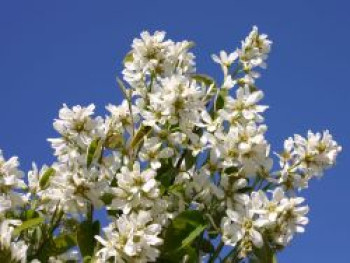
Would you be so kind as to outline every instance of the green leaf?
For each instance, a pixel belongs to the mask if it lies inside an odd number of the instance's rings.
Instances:
[[[76,246],[77,241],[75,236],[72,234],[62,234],[53,239],[54,247],[54,253],[55,255],[59,255],[67,251],[75,246]]]
[[[93,256],[96,243],[95,235],[98,235],[100,230],[100,225],[99,221],[96,221],[92,223],[91,221],[84,221],[78,226],[77,233],[77,241],[82,257]]]
[[[195,241],[206,228],[206,222],[203,217],[201,212],[193,210],[187,210],[178,215],[171,223],[167,229],[165,233],[164,244],[161,257],[169,262],[182,262],[183,257],[187,255],[187,262],[196,262],[197,258],[195,251],[192,247],[192,245]]]
[[[161,166],[157,171],[157,173],[156,180],[160,182],[161,184],[162,189],[163,193],[168,192],[166,191],[171,190],[169,188],[173,187],[173,183],[175,178],[179,171],[180,170],[175,167],[174,167],[171,160],[163,160]],[[174,185],[174,191],[176,187]]]
[[[215,110],[217,111],[224,108],[225,103],[227,95],[228,95],[228,91],[223,89],[221,90],[220,90],[219,94],[218,94],[216,102],[216,106]]]
[[[94,159],[101,151],[102,146],[101,139],[99,138],[95,138],[90,144],[88,148],[87,155],[86,164],[87,162],[87,167],[90,167]]]
[[[128,52],[126,56],[125,56],[123,60],[123,64],[125,65],[125,64],[133,61],[133,52],[129,51],[131,52]]]
[[[199,262],[198,260],[198,256],[196,252],[195,248],[191,247],[187,247],[185,251],[183,259],[185,259],[181,262],[191,263],[195,263]]]
[[[49,180],[51,176],[52,177],[55,173],[56,172],[54,168],[51,167],[47,169],[41,177],[39,183],[40,188],[43,189],[47,188],[49,184]]]
[[[29,209],[25,211],[25,220],[29,220],[30,219],[39,217],[38,211],[37,213],[34,209]]]
[[[83,258],[83,263],[88,263],[92,262],[92,256],[87,256]]]
[[[53,256],[57,256],[61,254],[66,252],[72,248],[76,246],[76,233],[61,233],[57,235],[59,236],[53,237],[49,237],[43,244],[34,256],[34,258],[33,257],[29,257],[30,261],[35,258],[41,261],[42,262],[48,262],[50,257]]]
[[[185,162],[186,170],[188,170],[193,167],[193,166],[196,162],[197,158],[194,156],[193,156],[191,151],[187,151],[185,154]]]
[[[213,84],[216,86],[215,81],[214,79],[207,75],[203,74],[194,74],[193,76],[192,74],[192,79],[197,80],[195,81],[200,82],[206,85],[207,86],[209,86]]]
[[[40,217],[36,217],[38,218],[35,218],[25,221],[19,226],[15,228],[13,234],[15,235],[19,235],[21,232],[30,228],[32,228],[39,225],[44,222],[44,218]]]
[[[123,146],[124,140],[123,134],[121,132],[117,131],[112,131],[110,130],[107,134],[106,138],[104,142],[104,146],[108,149],[113,150],[115,150]]]
[[[144,140],[145,136],[149,134],[149,133],[152,129],[152,127],[148,126],[144,126],[142,125],[138,130],[134,136],[131,142],[131,147],[133,148],[139,144],[140,142]]]
[[[235,166],[232,166],[227,168],[223,171],[228,175],[236,174],[236,173],[241,169]]]
[[[117,77],[116,79],[117,83],[123,94],[126,100],[127,99],[129,102],[131,98],[130,97],[130,93],[128,89],[126,87],[122,80],[121,80]]]
[[[176,194],[177,193],[184,193],[185,187],[183,184],[175,184],[171,185],[168,189],[167,188],[168,192]]]
[[[207,225],[200,225],[190,233],[182,242],[182,244],[180,248],[181,249],[191,245],[193,241],[195,241],[196,238],[201,235],[201,234],[207,227]]]
[[[274,251],[269,245],[265,239],[263,247],[259,248],[257,248],[255,247],[253,251],[253,255],[250,262],[253,263],[277,263],[277,259],[276,255]]]
[[[100,199],[104,202],[105,205],[109,205],[111,204],[113,199],[115,196],[113,194],[109,193],[104,193],[101,197]]]

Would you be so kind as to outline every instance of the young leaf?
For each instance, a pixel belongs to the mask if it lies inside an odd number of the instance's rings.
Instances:
[[[164,241],[163,251],[162,258],[166,259],[170,262],[181,262],[184,256],[187,257],[188,262],[194,262],[195,251],[191,251],[192,247],[191,246],[193,243],[206,228],[206,223],[201,213],[201,212],[193,210],[187,210],[178,215],[172,222],[166,231]]]
[[[131,148],[135,148],[144,138],[152,129],[150,126],[144,126],[142,125],[138,130],[135,135],[131,142]]]
[[[77,242],[82,256],[84,257],[93,255],[96,242],[95,235],[99,235],[100,225],[99,221],[92,222],[88,221],[84,221],[78,226],[77,233]]]
[[[133,61],[133,54],[130,50],[130,53],[129,51],[123,60],[123,64],[125,65],[125,64]]]
[[[253,250],[254,255],[252,256],[251,261],[253,263],[277,263],[277,260],[275,252],[272,249],[266,241],[266,239],[262,248],[254,248],[254,252]]]
[[[185,154],[185,165],[187,170],[191,169],[192,168],[195,163],[196,165],[197,158],[194,156],[193,156],[191,151],[187,151]]]
[[[48,187],[50,177],[52,177],[55,173],[56,172],[55,169],[50,167],[50,168],[47,169],[41,177],[39,183],[40,188],[43,189],[47,188],[47,185]]]
[[[216,112],[221,109],[224,108],[225,102],[228,92],[227,90],[223,89],[219,91],[219,93],[216,100],[215,106],[215,110]]]
[[[130,98],[129,92],[128,90],[124,84],[123,81],[118,78],[116,78],[116,80],[118,84],[118,85],[122,92],[126,100],[127,99],[129,102]]]
[[[213,84],[216,86],[215,81],[214,79],[207,75],[203,74],[194,74],[193,76],[192,74],[192,79],[197,80],[195,81],[203,83],[207,86],[209,86]]]
[[[206,229],[207,225],[200,225],[192,231],[182,242],[182,244],[180,248],[181,249],[191,245],[194,240]]]
[[[173,166],[172,161],[171,159],[166,159],[162,161],[162,163],[161,167],[157,170],[157,174],[156,178],[161,184],[161,185],[163,192],[164,193],[168,191],[173,187],[176,188],[173,184],[176,175],[177,175],[179,171],[180,170]]]
[[[95,138],[90,144],[88,148],[87,154],[87,158],[86,163],[87,163],[87,167],[90,167],[94,159],[101,150],[102,145],[101,143],[101,139],[99,138]]]
[[[67,251],[75,246],[77,242],[75,236],[72,234],[62,234],[53,239],[54,247],[54,253],[57,255],[59,255]]]
[[[38,218],[35,218],[25,221],[19,226],[15,228],[13,233],[15,236],[20,234],[21,232],[30,228],[32,228],[39,225],[44,222],[44,218],[40,217],[36,217]]]

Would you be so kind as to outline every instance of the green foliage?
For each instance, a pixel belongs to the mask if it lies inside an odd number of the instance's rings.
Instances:
[[[124,59],[123,58],[123,63],[124,65],[129,62],[132,62],[133,60],[133,53],[132,52],[128,52]]]
[[[214,85],[216,88],[216,83],[214,79],[211,77],[207,75],[203,74],[193,74],[192,77],[192,79],[196,80],[198,82],[205,84],[207,86],[209,86]]]
[[[225,102],[225,98],[227,97],[228,91],[226,89],[222,89],[218,94],[216,101],[215,108],[215,112],[216,112],[221,109],[224,108]]]
[[[142,125],[138,130],[133,138],[131,142],[131,148],[135,149],[136,145],[137,146],[144,140],[145,136],[149,134],[149,132],[153,129],[149,126],[144,126]]]
[[[185,156],[185,164],[186,170],[188,170],[193,167],[196,163],[197,159],[195,156],[193,156],[191,151],[186,151]]]
[[[13,233],[14,235],[18,235],[23,231],[37,226],[43,223],[44,222],[44,218],[40,217],[36,217],[23,222],[22,223],[21,225],[15,228]]]
[[[177,175],[179,171],[180,170],[173,166],[171,160],[167,160],[162,162],[162,167],[157,170],[157,174],[156,179],[160,182],[161,186],[161,189],[163,193],[167,192],[169,189],[169,187],[171,187],[176,175]]]
[[[116,82],[117,80],[118,85],[122,92],[124,96],[127,100],[130,100],[129,92],[124,83],[118,78],[116,78]]]
[[[101,153],[102,145],[101,140],[102,139],[98,138],[94,140],[90,143],[90,144],[88,148],[87,155],[86,164],[87,162],[87,167],[91,167],[90,166],[95,158]]]
[[[277,263],[277,259],[276,254],[272,248],[269,245],[265,240],[263,247],[259,248],[254,248],[253,254],[251,257],[250,263]]]
[[[53,239],[54,247],[54,254],[58,255],[63,253],[76,246],[77,241],[75,235],[73,234],[61,234]]]
[[[196,250],[193,245],[206,228],[207,224],[202,215],[201,212],[193,210],[187,210],[178,215],[172,222],[165,233],[163,252],[160,259],[170,262],[180,262],[184,257],[188,258],[186,262],[197,262],[198,255]]]
[[[100,230],[100,222],[98,221],[90,222],[92,221],[82,221],[78,227],[77,232],[77,241],[82,257],[93,256],[95,246],[96,242],[95,235],[98,235]]]
[[[40,188],[43,189],[47,188],[49,184],[49,180],[51,176],[52,177],[55,173],[56,172],[55,169],[50,167],[50,169],[49,167],[41,177],[39,183]]]

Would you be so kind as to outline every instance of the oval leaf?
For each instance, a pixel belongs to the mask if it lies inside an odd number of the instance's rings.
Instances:
[[[88,148],[87,157],[86,164],[87,162],[87,167],[91,167],[90,166],[92,163],[98,152],[100,152],[101,144],[101,139],[99,138],[95,139],[94,139],[90,144]]]
[[[40,217],[37,217],[23,222],[21,225],[16,228],[15,228],[13,233],[14,235],[18,235],[23,231],[33,227],[37,226],[42,223],[44,222],[44,218]]]
[[[49,180],[51,176],[52,177],[55,173],[56,172],[55,169],[50,167],[50,168],[47,169],[41,177],[39,183],[39,185],[41,189],[45,189],[49,184]]]
[[[96,221],[92,223],[91,221],[84,221],[78,226],[77,233],[77,241],[82,257],[85,258],[83,257],[93,256],[95,246],[96,242],[95,235],[99,235],[100,225],[99,221]]]

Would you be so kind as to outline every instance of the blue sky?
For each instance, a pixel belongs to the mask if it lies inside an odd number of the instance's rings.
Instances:
[[[269,67],[257,85],[266,92],[265,103],[271,106],[266,116],[269,127],[268,135],[274,150],[281,150],[284,138],[297,133],[305,134],[309,128],[315,131],[329,128],[344,148],[336,167],[328,172],[322,180],[313,182],[310,188],[303,193],[311,207],[309,225],[305,234],[297,237],[292,245],[279,256],[281,263],[346,262],[348,258],[350,227],[349,223],[350,209],[350,177],[346,168],[350,164],[349,117],[350,92],[347,79],[350,75],[350,29],[349,2],[338,0],[329,1],[297,0],[292,1],[262,0],[241,1],[229,0],[205,1],[168,1],[162,0],[140,1],[73,1],[69,0],[51,1],[0,1],[0,110],[1,116],[0,145],[6,156],[19,155],[24,170],[29,168],[32,160],[41,164],[53,161],[46,138],[56,136],[51,125],[62,103],[85,105],[93,101],[97,106],[99,113],[104,114],[104,104],[121,102],[121,95],[113,81],[121,68],[120,62],[127,51],[133,38],[143,30],[166,30],[169,37],[177,40],[190,39],[198,43],[195,49],[199,72],[219,75],[218,67],[212,63],[209,55],[222,49],[233,50],[249,31],[252,25],[258,25],[261,31],[268,33],[275,43],[269,61]]]

